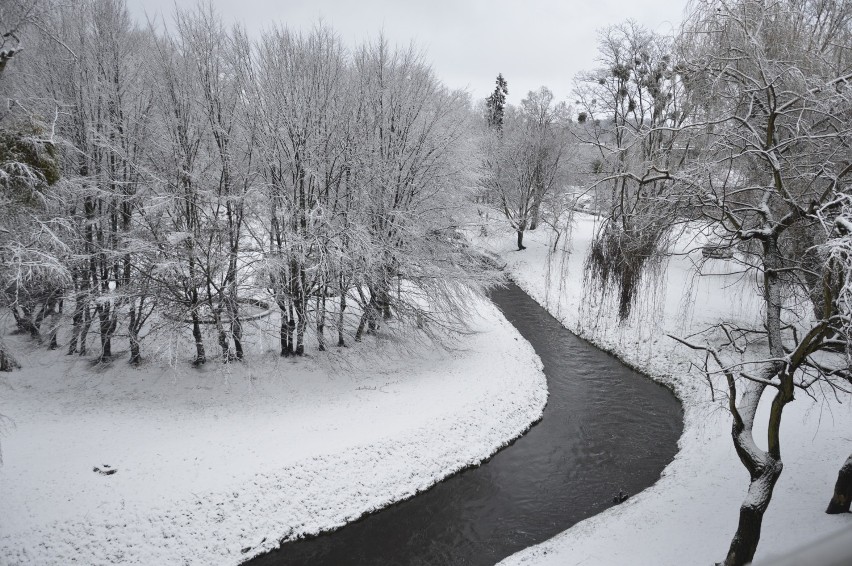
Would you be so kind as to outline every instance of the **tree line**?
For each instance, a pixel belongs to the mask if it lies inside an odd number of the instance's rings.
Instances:
[[[464,324],[468,294],[494,278],[489,267],[461,243],[454,230],[457,209],[468,193],[470,159],[465,134],[470,115],[468,95],[445,88],[415,48],[394,48],[381,36],[350,50],[330,28],[320,25],[303,34],[278,26],[252,40],[241,27],[226,28],[210,6],[176,10],[170,22],[138,26],[122,0],[87,0],[73,4],[17,2],[4,9],[5,41],[0,89],[6,102],[0,113],[0,192],[5,215],[0,236],[2,299],[19,329],[55,348],[63,342],[68,354],[89,355],[94,335],[100,361],[112,359],[115,339],[126,339],[132,364],[141,362],[144,341],[154,336],[191,335],[193,364],[203,364],[212,356],[228,362],[245,356],[247,322],[266,309],[276,312],[281,356],[304,354],[307,334],[313,334],[319,349],[361,339],[391,317],[431,333]],[[16,362],[7,348],[1,348],[0,365],[9,370]]]

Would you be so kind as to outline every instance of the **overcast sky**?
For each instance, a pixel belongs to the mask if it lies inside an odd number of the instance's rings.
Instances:
[[[423,50],[439,77],[450,87],[467,89],[476,100],[485,97],[493,90],[496,75],[501,72],[508,82],[510,103],[517,104],[530,90],[547,85],[559,100],[571,101],[572,78],[579,71],[595,68],[597,29],[631,18],[653,30],[667,33],[679,25],[686,0],[593,0],[589,1],[551,0],[424,0],[417,2],[386,0],[214,0],[214,5],[226,22],[241,21],[253,35],[275,23],[282,23],[293,29],[309,29],[321,18],[339,33],[350,47],[383,31],[392,43],[408,44],[413,39]],[[146,14],[170,14],[176,2],[172,0],[127,0],[131,11],[143,21]],[[177,0],[179,6],[193,5],[190,0]]]

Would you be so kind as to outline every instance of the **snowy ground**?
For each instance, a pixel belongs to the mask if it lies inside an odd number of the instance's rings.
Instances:
[[[582,295],[582,266],[595,221],[591,216],[579,215],[574,231],[571,256],[563,263],[561,255],[548,260],[549,234],[546,227],[526,235],[526,251],[515,252],[514,235],[494,223],[488,238],[479,238],[479,244],[501,255],[517,283],[571,329],[674,389],[685,405],[685,427],[678,454],[655,485],[625,502],[579,524],[548,541],[507,558],[501,565],[682,565],[686,564],[709,565],[723,559],[736,526],[739,505],[747,488],[748,476],[736,457],[730,438],[730,417],[719,402],[713,403],[708,385],[685,373],[692,355],[664,334],[686,335],[724,317],[745,320],[759,315],[751,283],[738,275],[726,275],[731,266],[727,260],[713,260],[704,271],[710,274],[696,279],[692,268],[701,251],[672,259],[656,285],[643,297],[641,308],[624,327],[616,324],[612,306],[597,307]],[[766,516],[756,560],[771,558],[838,529],[852,527],[852,516],[829,516],[823,512],[831,495],[838,470],[852,448],[852,399],[814,401],[799,392],[796,401],[785,409],[782,431],[782,449],[785,467]],[[687,251],[695,243],[681,242],[681,251]],[[756,422],[765,422],[765,409]]]
[[[422,345],[396,353],[386,343],[379,358],[363,356],[367,344],[291,361],[280,360],[272,351],[227,368],[212,362],[202,370],[146,366],[131,370],[122,359],[106,367],[38,348],[21,359],[26,369],[4,376],[0,384],[0,412],[15,422],[2,439],[4,463],[0,472],[0,564],[234,564],[277,546],[279,540],[337,527],[367,512],[409,496],[461,468],[479,462],[526,430],[541,415],[548,393],[540,362],[532,349],[492,305],[483,302],[477,333],[464,338],[453,352]],[[118,471],[110,476],[97,473],[107,465]]]

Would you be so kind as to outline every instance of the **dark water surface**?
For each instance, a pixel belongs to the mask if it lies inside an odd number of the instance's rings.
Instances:
[[[457,474],[414,497],[373,514],[333,532],[310,539],[284,544],[280,549],[252,560],[250,565],[491,565],[519,550],[545,540],[612,505],[612,496],[621,489],[633,495],[654,483],[675,454],[682,429],[682,408],[671,392],[628,368],[615,358],[577,338],[514,284],[492,291],[491,298],[542,358],[550,394],[543,418],[530,431],[482,465]]]

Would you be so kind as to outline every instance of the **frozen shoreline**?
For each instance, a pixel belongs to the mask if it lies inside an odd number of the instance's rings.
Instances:
[[[565,263],[558,257],[548,266],[549,238],[546,227],[525,236],[526,251],[515,251],[513,234],[493,226],[490,237],[477,239],[479,245],[500,255],[516,282],[569,329],[674,390],[684,405],[684,430],[677,455],[656,484],[624,503],[578,524],[550,540],[509,557],[501,565],[532,565],[713,564],[723,558],[735,528],[740,504],[748,484],[748,475],[738,460],[730,440],[730,417],[719,402],[713,403],[708,385],[684,374],[693,357],[664,334],[682,334],[700,328],[724,315],[747,318],[757,313],[755,302],[750,298],[746,282],[726,272],[722,261],[716,275],[695,279],[691,274],[691,261],[688,255],[671,259],[654,294],[640,302],[640,310],[623,328],[614,321],[613,309],[592,307],[582,294],[583,263],[595,220],[588,215],[578,215],[571,254]],[[849,453],[852,437],[852,403],[828,401],[818,403],[801,394],[786,410],[781,434],[785,468],[765,519],[756,560],[778,555],[837,530],[852,526],[852,517],[826,515],[823,511],[830,497],[838,469]],[[767,408],[762,405],[757,422],[761,422]],[[686,295],[693,298],[692,308],[687,308]]]
[[[3,438],[4,464],[0,469],[0,554],[3,564],[92,564],[237,563],[276,547],[279,541],[335,528],[366,513],[413,495],[461,469],[477,464],[527,430],[541,415],[548,395],[539,357],[492,304],[483,301],[477,333],[464,338],[457,350],[441,351],[423,346],[396,355],[386,348],[379,364],[355,354],[358,347],[312,354],[296,362],[280,360],[271,353],[230,367],[228,374],[212,363],[202,371],[155,368],[129,369],[122,360],[93,371],[89,361],[37,349],[22,360],[25,369],[7,376],[0,395],[0,412],[15,420],[15,427]],[[107,477],[92,470],[106,463],[119,471]]]

